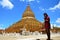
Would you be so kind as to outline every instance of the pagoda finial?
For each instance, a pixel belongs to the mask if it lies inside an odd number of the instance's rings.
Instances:
[[[28,6],[31,4],[28,2],[27,5]]]

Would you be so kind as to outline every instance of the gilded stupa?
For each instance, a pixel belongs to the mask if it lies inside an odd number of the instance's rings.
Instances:
[[[10,32],[14,32],[18,33],[22,31],[20,30],[25,27],[27,31],[32,31],[30,32],[38,31],[42,31],[40,29],[43,27],[43,23],[38,21],[39,20],[36,20],[35,16],[31,9],[29,5],[28,5],[25,11],[24,12],[21,20],[12,25],[8,28],[4,29],[6,30],[4,31],[9,33]]]

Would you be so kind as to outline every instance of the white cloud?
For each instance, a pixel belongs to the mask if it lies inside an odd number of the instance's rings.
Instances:
[[[40,7],[39,8],[41,11],[46,12],[47,10],[47,9]]]
[[[3,24],[0,24],[0,29],[5,29]]]
[[[57,18],[56,23],[60,23],[60,18]]]
[[[19,0],[21,1],[25,2],[23,1],[29,2],[36,1],[34,0]]]
[[[48,9],[53,11],[57,9],[60,9],[60,1],[58,4],[53,7],[52,7]]]
[[[51,29],[53,29],[53,24],[51,24]]]
[[[37,0],[37,3],[41,3],[39,2],[41,1]]]
[[[53,27],[60,27],[60,25],[55,24],[51,24],[51,29],[53,29]]]
[[[55,27],[59,25],[53,24],[54,28]]]
[[[24,2],[26,0],[19,0]]]
[[[53,29],[53,25],[55,27],[59,27],[55,24],[51,24],[51,28]]]
[[[3,8],[6,8],[11,9],[15,6],[8,0],[3,0],[1,1],[0,2],[0,6],[1,4]]]
[[[36,1],[34,0],[28,0],[31,2],[32,1]]]

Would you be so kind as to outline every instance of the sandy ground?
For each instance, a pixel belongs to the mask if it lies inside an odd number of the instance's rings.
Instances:
[[[0,35],[0,40],[34,40],[38,39],[42,40],[46,40],[47,38],[46,34],[42,34],[40,35],[33,35],[25,36],[21,35],[23,36],[19,35],[12,35],[14,36],[8,35],[10,36],[6,35]],[[51,39],[56,40],[60,40],[60,34],[51,34]]]

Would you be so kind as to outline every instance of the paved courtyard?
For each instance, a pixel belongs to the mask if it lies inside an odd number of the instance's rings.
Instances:
[[[15,34],[17,35],[0,35],[0,40],[34,40],[38,39],[42,40],[46,40],[47,38],[46,34],[35,35],[31,35],[27,36],[21,35]],[[60,34],[51,34],[51,39],[56,40],[60,40]]]

